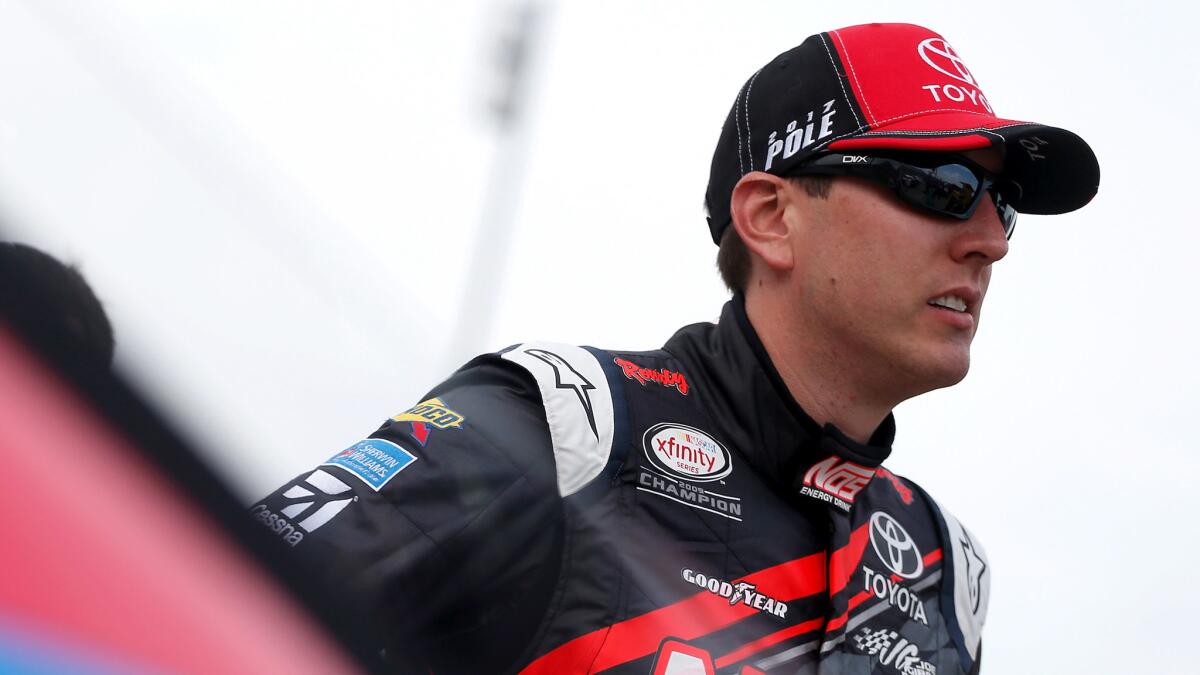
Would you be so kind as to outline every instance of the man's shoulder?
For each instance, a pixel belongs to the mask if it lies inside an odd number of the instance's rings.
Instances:
[[[405,411],[392,416],[373,436],[415,447],[419,454],[451,450],[466,451],[479,458],[502,462],[518,473],[539,469],[552,461],[558,493],[565,497],[579,491],[608,467],[621,414],[620,401],[614,401],[613,378],[621,372],[612,353],[595,348],[552,342],[524,342],[474,358]]]
[[[930,521],[936,538],[923,548],[916,545],[923,538],[919,532],[907,533],[895,521],[885,522],[890,516],[877,518],[872,516],[870,540],[873,546],[892,553],[910,545],[921,559],[934,564],[940,561],[942,572],[942,607],[949,627],[972,661],[977,659],[982,628],[986,618],[990,592],[991,567],[981,541],[954,513],[913,481],[896,475],[881,466],[877,471],[877,478],[891,483],[895,496],[905,505],[900,509],[887,509],[901,514],[923,503],[927,508],[917,510],[929,514],[926,523]]]

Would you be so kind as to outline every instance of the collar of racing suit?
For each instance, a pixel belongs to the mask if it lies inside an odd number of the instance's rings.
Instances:
[[[799,491],[809,470],[820,462],[827,468],[844,459],[874,470],[889,456],[895,432],[894,418],[890,413],[875,431],[867,444],[857,443],[831,424],[820,425],[807,414],[790,394],[746,315],[743,297],[739,294],[724,306],[718,324],[705,323],[684,327],[664,345],[664,349],[684,363],[686,376],[708,392],[702,395],[721,429],[765,480],[793,494]],[[828,462],[833,455],[841,459]]]

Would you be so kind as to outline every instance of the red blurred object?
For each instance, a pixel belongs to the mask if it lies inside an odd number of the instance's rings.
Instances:
[[[0,326],[0,618],[5,624],[123,669],[186,673],[360,673],[355,661],[267,574],[102,417],[8,332]]]

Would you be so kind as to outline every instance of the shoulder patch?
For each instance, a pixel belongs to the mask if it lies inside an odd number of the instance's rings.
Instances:
[[[337,466],[345,469],[364,482],[373,490],[378,492],[396,475],[417,459],[414,455],[393,442],[383,439],[369,438],[352,445],[326,462],[321,466]]]
[[[611,390],[601,365],[591,353],[581,347],[561,344],[533,342],[521,344],[501,354],[502,358],[522,366],[534,376],[540,390],[553,443],[559,492],[564,497],[577,492],[603,471],[609,459],[614,435],[614,410]]]
[[[948,511],[935,501],[931,499],[943,528],[944,544],[953,571],[950,579],[954,617],[952,628],[956,627],[961,633],[963,645],[972,661],[978,659],[981,633],[985,620],[989,597],[991,571],[984,551],[979,541]]]

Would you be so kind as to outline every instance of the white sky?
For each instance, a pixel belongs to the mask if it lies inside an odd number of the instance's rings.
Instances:
[[[723,300],[701,207],[712,148],[736,91],[753,70],[813,32],[868,21],[913,21],[943,33],[964,58],[1001,116],[1066,126],[1090,141],[1102,164],[1101,194],[1083,211],[1059,217],[1022,216],[1009,256],[997,266],[968,380],[901,406],[892,470],[917,480],[972,528],[988,548],[994,574],[985,673],[1196,672],[1190,646],[1196,604],[1198,444],[1188,426],[1200,401],[1194,262],[1200,230],[1190,199],[1196,190],[1194,113],[1200,100],[1194,11],[1174,2],[1006,2],[1003,7],[941,2],[562,2],[546,6],[524,135],[500,153],[485,109],[494,89],[495,28],[505,15],[502,6],[480,2],[208,2],[0,0],[0,213],[6,232],[81,265],[115,319],[119,363],[202,445],[250,501],[353,442],[405,407],[470,354],[533,338],[633,349],[657,348],[679,325],[716,317]],[[508,176],[515,228],[503,241],[503,278],[472,290],[491,300],[497,321],[459,346],[452,339],[479,226],[502,223],[503,203],[485,214],[485,188],[495,165]]]

